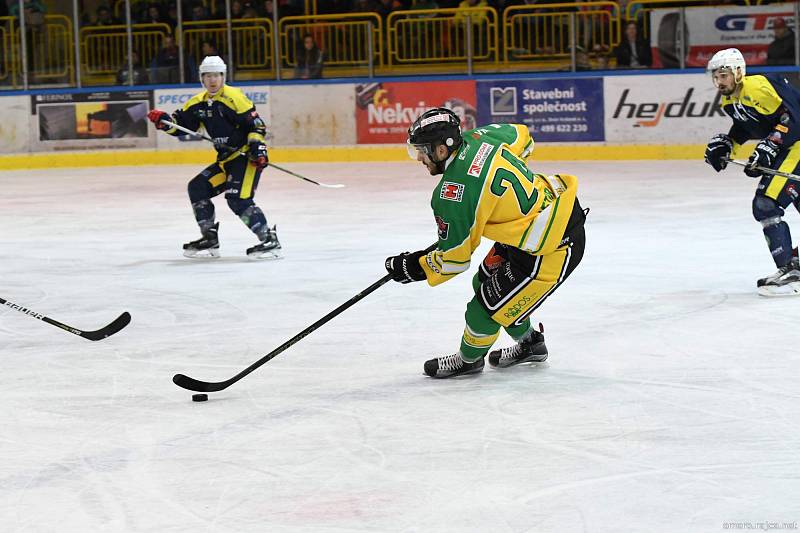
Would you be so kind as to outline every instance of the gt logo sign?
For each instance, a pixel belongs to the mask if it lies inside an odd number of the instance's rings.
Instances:
[[[462,184],[450,182],[443,182],[440,192],[440,199],[447,200],[457,202],[461,202],[463,197],[464,185]]]
[[[443,218],[437,215],[435,218],[437,224],[438,230],[438,236],[440,240],[446,240],[448,236],[449,230],[449,224],[445,222]]]

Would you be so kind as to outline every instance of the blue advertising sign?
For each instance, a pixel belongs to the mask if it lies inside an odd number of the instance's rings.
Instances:
[[[489,123],[520,123],[528,125],[535,141],[555,142],[604,141],[604,116],[603,83],[601,78],[565,79],[498,81],[477,81],[478,121],[481,125]]]

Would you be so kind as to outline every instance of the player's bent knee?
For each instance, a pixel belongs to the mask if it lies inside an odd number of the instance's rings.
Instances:
[[[191,203],[197,202],[201,200],[210,199],[212,196],[212,189],[207,180],[197,177],[189,181],[187,188]]]
[[[756,195],[754,198],[752,208],[754,218],[758,221],[762,222],[762,224],[766,221],[777,218],[777,221],[770,222],[770,226],[780,222],[780,218],[783,214],[783,211],[775,200],[762,195]]]
[[[248,209],[255,205],[251,198],[245,199],[240,199],[237,195],[233,194],[226,194],[226,200],[228,205],[232,212],[238,216],[240,216]]]

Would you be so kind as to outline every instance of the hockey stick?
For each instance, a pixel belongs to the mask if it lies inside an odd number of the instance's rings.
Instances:
[[[382,286],[392,279],[391,274],[387,274],[383,277],[365,289],[358,293],[350,299],[275,349],[234,376],[227,380],[219,382],[207,382],[192,378],[183,374],[177,374],[173,376],[173,382],[180,387],[189,390],[199,392],[216,392],[225,389],[243,378],[283,352],[338,315]],[[436,248],[435,244],[424,251],[429,252]]]
[[[296,173],[270,162],[267,165],[288,174],[325,188],[341,188],[346,187],[342,184],[328,184],[316,181],[308,178]],[[189,129],[167,120],[162,119],[161,122],[169,126],[194,136],[208,141],[217,144],[211,137],[199,132]],[[237,148],[222,144],[226,148],[234,151],[238,150]]]
[[[780,171],[776,170],[766,167],[755,165],[753,168],[764,173],[786,178],[787,179],[795,181],[800,181],[800,176],[793,174]],[[730,163],[744,167],[750,167],[750,165],[746,162],[734,160],[735,159],[726,158],[725,160]]]
[[[0,303],[25,314],[84,338],[93,341],[98,341],[106,338],[118,332],[129,324],[131,320],[131,316],[128,312],[124,312],[112,322],[100,329],[92,331],[84,331],[62,323],[29,309],[0,298]]]

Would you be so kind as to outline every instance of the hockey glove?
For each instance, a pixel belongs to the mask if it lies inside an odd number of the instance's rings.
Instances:
[[[267,152],[267,148],[263,141],[251,141],[248,146],[248,157],[258,170],[261,170],[267,166],[269,161]]]
[[[718,172],[726,168],[727,164],[726,159],[729,158],[733,148],[733,143],[730,137],[726,134],[716,134],[710,141],[707,146],[705,153],[705,162],[710,165]]]
[[[744,168],[744,173],[751,177],[759,177],[764,173],[753,167],[758,166],[767,168],[771,168],[775,162],[780,147],[774,142],[768,138],[759,142],[754,151],[751,155],[748,161],[748,166]]]
[[[391,275],[393,280],[404,284],[427,279],[425,274],[419,263],[419,258],[427,252],[419,251],[413,253],[405,252],[396,256],[392,256],[386,259],[385,266],[387,272]]]
[[[153,109],[148,112],[147,116],[150,121],[154,123],[156,128],[162,130],[168,130],[170,127],[163,123],[162,120],[169,120],[170,116],[165,112],[161,110],[157,109]]]

